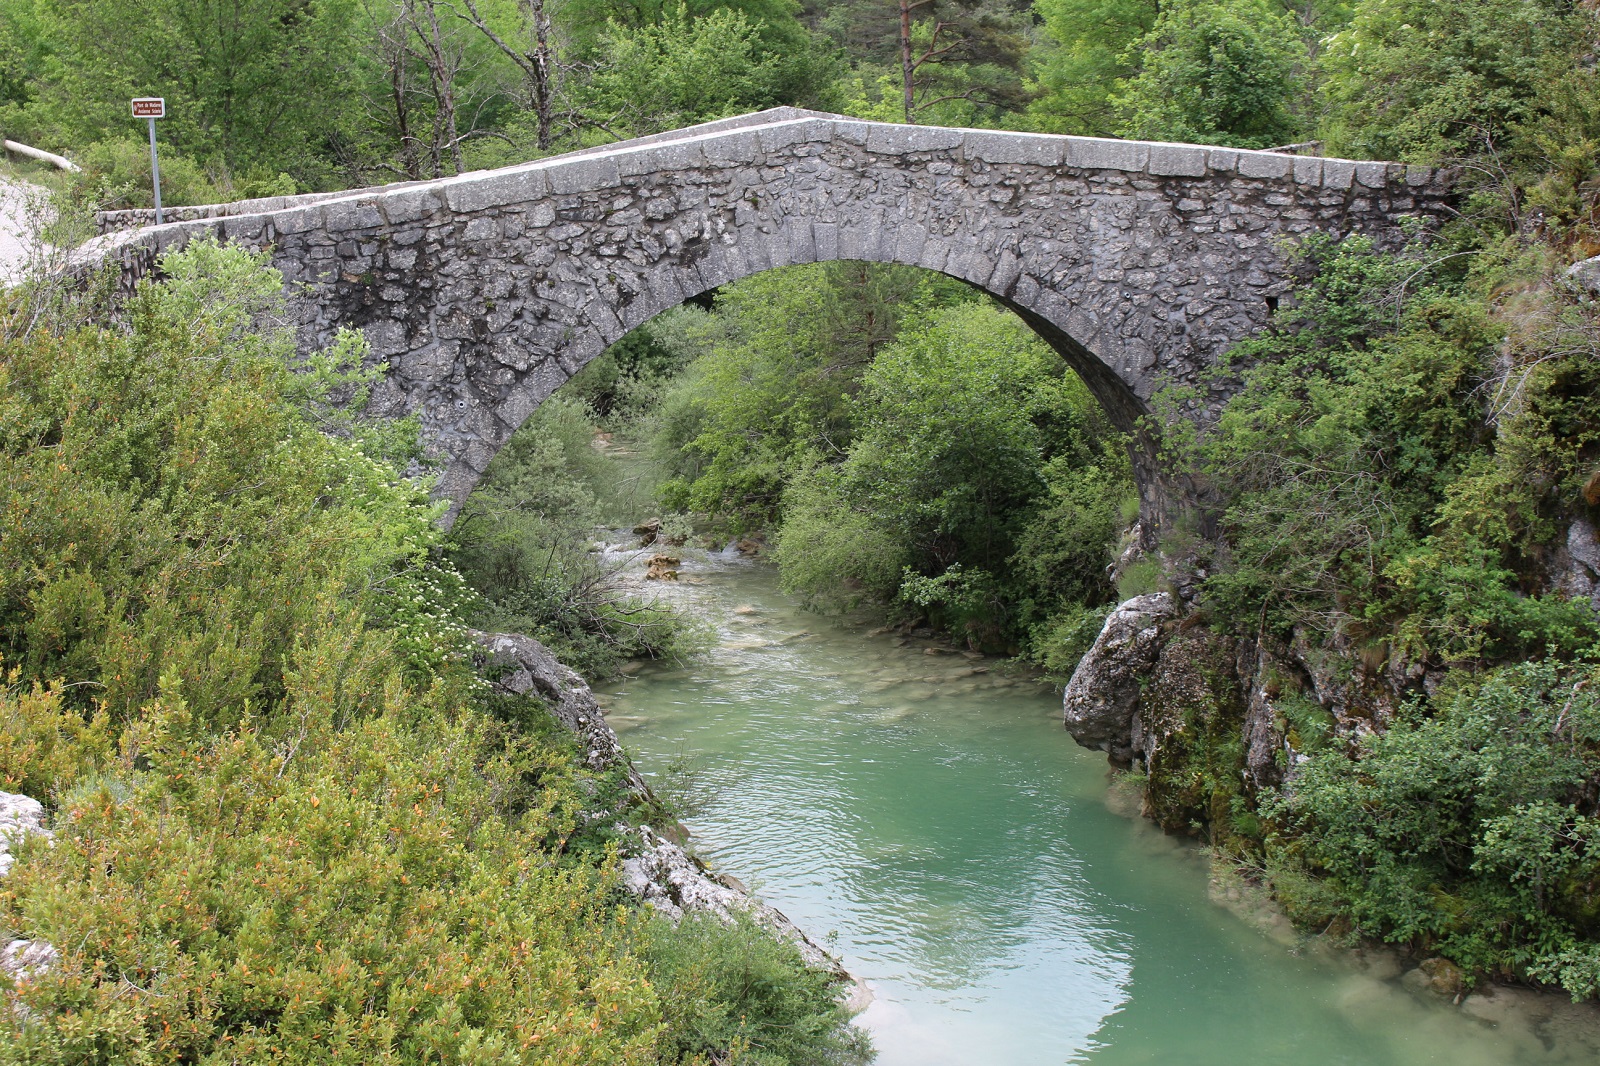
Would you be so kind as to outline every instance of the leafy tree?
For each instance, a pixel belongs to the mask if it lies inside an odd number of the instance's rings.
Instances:
[[[599,43],[594,74],[579,92],[587,122],[618,138],[644,135],[772,106],[779,102],[786,65],[782,56],[762,49],[759,24],[753,24],[742,13],[722,8],[692,20],[682,4],[659,22],[632,28],[613,22]]]
[[[857,436],[838,468],[818,471],[803,483],[781,527],[777,558],[786,586],[827,602],[854,588],[885,600],[901,599],[980,646],[1007,647],[1026,629],[1061,610],[1099,602],[1109,593],[1103,576],[1107,549],[1120,526],[1120,501],[1126,493],[1126,468],[1114,460],[1102,468],[1106,428],[1093,399],[1053,352],[1016,318],[986,304],[967,302],[929,312],[899,334],[866,370],[860,393],[851,403]]]
[[[874,356],[894,338],[905,304],[938,283],[925,274],[903,268],[880,268],[861,263],[837,263],[795,268],[755,276],[723,291],[699,341],[706,353],[688,368],[680,385],[669,392],[656,416],[655,446],[675,477],[662,487],[664,502],[671,508],[708,514],[735,529],[756,528],[776,520],[789,479],[817,463],[843,458],[854,432],[847,402]]]
[[[852,111],[880,120],[914,122],[991,122],[1026,100],[1020,72],[1029,46],[1028,19],[1016,5],[995,0],[849,0],[817,10],[813,21],[857,63],[856,81],[862,90],[874,90],[881,96],[876,108],[863,96],[851,105]]]
[[[1473,0],[1439,5],[1422,0],[1371,1],[1355,5],[1350,24],[1328,40],[1320,62],[1324,74],[1323,93],[1329,107],[1323,130],[1331,150],[1366,157],[1429,161],[1500,148],[1509,131],[1541,112],[1547,85],[1576,66],[1579,55],[1593,42],[1592,16],[1561,0]]]
[[[55,147],[74,148],[100,139],[118,139],[139,131],[127,111],[130,96],[165,96],[169,117],[161,122],[161,136],[180,151],[226,171],[241,174],[288,172],[310,185],[327,179],[330,141],[351,115],[349,35],[357,17],[354,0],[246,0],[222,14],[202,0],[54,0],[45,17],[52,48],[46,77],[22,117],[28,131]]]
[[[1136,73],[1139,54],[1131,48],[1154,27],[1159,5],[1153,0],[1039,0],[1034,9],[1042,21],[1043,42],[1031,57],[1032,73],[1039,95],[1029,106],[1029,119],[1045,132],[1110,137],[1122,124],[1114,98],[1121,83]]]
[[[1228,0],[1224,3],[1180,0],[1164,5],[1150,30],[1135,42],[1121,61],[1137,60],[1140,69],[1115,102],[1125,116],[1121,133],[1146,139],[1221,144],[1258,148],[1292,141],[1301,127],[1291,108],[1300,89],[1299,67],[1307,54],[1292,17],[1266,0]]]

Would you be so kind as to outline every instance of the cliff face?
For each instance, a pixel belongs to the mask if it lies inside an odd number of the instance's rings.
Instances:
[[[1383,730],[1410,695],[1430,691],[1438,679],[1420,666],[1365,658],[1338,634],[1297,631],[1287,644],[1266,637],[1240,638],[1219,633],[1203,623],[1186,598],[1163,592],[1137,596],[1116,606],[1070,680],[1062,697],[1065,729],[1083,746],[1106,751],[1114,765],[1147,774],[1144,814],[1172,830],[1226,832],[1235,796],[1250,801],[1260,789],[1279,784],[1300,760],[1307,734],[1314,729],[1345,737]]]

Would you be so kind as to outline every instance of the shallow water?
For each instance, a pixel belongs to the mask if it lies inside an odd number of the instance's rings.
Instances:
[[[600,692],[610,719],[648,776],[682,755],[696,759],[716,798],[690,823],[700,855],[746,882],[841,956],[877,997],[858,1020],[873,1032],[883,1066],[1024,1066],[1069,1063],[1252,1066],[1256,1064],[1513,1066],[1600,1062],[1594,1015],[1546,999],[1494,1026],[1374,974],[1341,955],[1270,936],[1208,898],[1208,865],[1200,852],[1112,809],[1104,757],[1076,747],[1061,729],[1057,694],[1002,667],[806,613],[778,590],[771,570],[733,557],[686,551],[681,584],[651,583],[715,624],[719,643],[707,659],[679,669],[652,666]]]

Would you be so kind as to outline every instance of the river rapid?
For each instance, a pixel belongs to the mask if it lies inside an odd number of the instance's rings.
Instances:
[[[662,774],[675,759],[694,761],[713,798],[690,822],[698,854],[744,881],[836,953],[876,996],[857,1021],[872,1032],[882,1066],[1052,1066],[1056,1064],[1207,1066],[1414,1066],[1512,1066],[1600,1062],[1597,1012],[1524,992],[1472,997],[1462,1008],[1398,982],[1399,964],[1389,956],[1362,959],[1295,936],[1268,913],[1253,920],[1223,904],[1204,852],[1131,816],[1108,781],[1105,756],[1077,748],[1061,729],[1059,694],[1000,663],[807,612],[779,590],[773,570],[731,554],[682,549],[681,581],[648,584],[715,627],[716,644],[705,658],[684,666],[649,665],[598,692],[608,717],[646,776]]]

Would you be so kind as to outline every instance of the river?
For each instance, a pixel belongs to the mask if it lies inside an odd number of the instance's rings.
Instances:
[[[1061,729],[1058,694],[999,663],[807,612],[779,590],[772,570],[733,555],[685,550],[681,582],[650,584],[716,627],[716,647],[687,666],[652,665],[599,691],[610,720],[648,777],[684,757],[696,763],[713,799],[690,823],[699,855],[738,877],[835,951],[876,996],[858,1021],[872,1032],[882,1066],[1052,1066],[1056,1064],[1206,1066],[1413,1066],[1513,1066],[1600,1062],[1594,1011],[1527,994],[1521,1010],[1504,1011],[1506,993],[1475,1006],[1497,1026],[1398,982],[1390,959],[1366,964],[1212,902],[1210,867],[1202,851],[1118,810],[1103,756],[1076,747]]]

